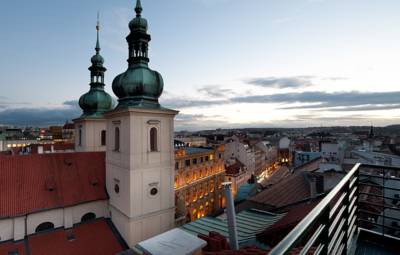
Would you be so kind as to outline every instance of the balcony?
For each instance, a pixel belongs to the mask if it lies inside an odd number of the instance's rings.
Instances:
[[[302,254],[399,254],[400,240],[400,168],[395,167],[361,164],[356,164],[352,169],[341,181],[273,250],[269,254],[290,254],[294,251],[300,249]]]

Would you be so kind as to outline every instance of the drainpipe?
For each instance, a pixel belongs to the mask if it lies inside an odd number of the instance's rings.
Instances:
[[[239,249],[237,233],[236,218],[235,211],[234,202],[231,190],[231,182],[226,182],[222,183],[223,188],[223,192],[226,199],[226,211],[228,223],[229,241],[231,248],[231,249],[235,250]]]

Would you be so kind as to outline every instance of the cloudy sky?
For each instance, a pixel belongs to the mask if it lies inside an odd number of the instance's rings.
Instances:
[[[150,45],[151,68],[160,72],[164,76],[165,90],[160,100],[163,105],[181,111],[176,121],[177,129],[188,129],[244,127],[291,127],[345,125],[384,125],[400,123],[400,14],[400,1],[396,0],[169,0],[142,0],[144,9],[143,16],[148,19],[152,38]],[[101,36],[102,54],[106,61],[106,90],[113,96],[110,84],[116,75],[126,70],[128,22],[134,15],[134,0],[62,0],[12,1],[1,1],[0,6],[0,123],[43,125],[58,123],[79,116],[80,111],[75,102],[88,90],[90,57],[94,54],[96,14],[100,10],[102,27]]]

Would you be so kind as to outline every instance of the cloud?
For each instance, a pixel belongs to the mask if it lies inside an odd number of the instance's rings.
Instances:
[[[205,86],[197,90],[198,92],[203,94],[209,97],[221,98],[225,98],[231,95],[235,93],[230,89],[222,88],[220,86],[216,85],[213,86],[211,85],[207,86]]]
[[[58,125],[62,124],[66,121],[80,116],[81,112],[78,106],[77,101],[65,101],[61,107],[51,108],[25,108],[7,109],[3,111],[0,111],[0,124],[14,125],[21,126],[39,126]]]
[[[282,93],[267,95],[250,96],[231,98],[229,101],[239,103],[287,103],[285,104],[302,103],[310,104],[312,105],[282,107],[279,109],[299,109],[301,108],[306,109],[323,108],[355,106],[372,105],[391,105],[398,104],[398,100],[400,97],[400,91],[386,92],[361,92],[357,91],[345,92],[338,92],[330,93],[318,91],[314,92],[304,92]]]
[[[161,104],[168,108],[179,109],[195,107],[206,107],[214,105],[226,104],[230,102],[227,100],[189,100],[176,97],[176,98],[161,99]]]
[[[268,88],[275,88],[279,89],[290,88],[301,88],[308,87],[313,85],[311,79],[315,77],[312,76],[297,76],[293,77],[270,77],[252,78],[244,81],[248,84]]]
[[[30,105],[30,103],[21,102],[17,102],[13,101],[6,97],[2,96],[0,96],[0,109],[5,109],[14,107],[19,106]]]

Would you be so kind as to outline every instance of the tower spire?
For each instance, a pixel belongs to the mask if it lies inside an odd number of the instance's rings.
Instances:
[[[137,0],[136,2],[135,13],[136,11],[136,16],[139,17],[140,17],[143,10],[141,3],[141,0]]]
[[[112,99],[109,94],[104,91],[104,76],[107,69],[103,66],[104,60],[100,53],[99,32],[100,30],[99,13],[97,15],[97,23],[96,27],[97,35],[96,48],[95,46],[96,53],[92,56],[91,61],[92,65],[88,68],[90,72],[90,90],[79,99],[79,104],[83,111],[81,117],[88,118],[102,118],[103,114],[104,113],[112,108]]]
[[[97,54],[99,54],[100,50],[101,50],[99,40],[99,38],[100,24],[99,17],[100,15],[98,11],[97,14],[97,22],[96,26],[97,36],[96,47],[95,49]]]

